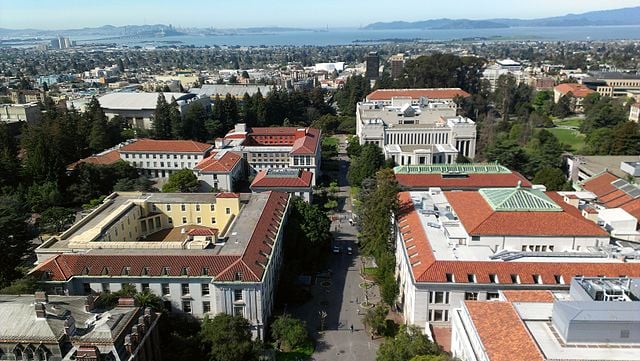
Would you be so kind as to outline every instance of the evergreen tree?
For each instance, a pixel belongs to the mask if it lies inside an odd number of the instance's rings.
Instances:
[[[187,119],[183,120],[182,116],[179,111],[179,107],[174,97],[173,96],[171,102],[169,105],[169,116],[171,127],[172,139],[192,139],[188,134],[188,128],[190,128],[186,120]]]
[[[172,135],[171,126],[171,121],[170,108],[165,98],[163,93],[159,93],[156,106],[153,123],[153,126],[156,139],[171,139]]]
[[[572,112],[572,102],[574,101],[573,94],[570,92],[560,97],[558,101],[555,105],[553,109],[553,115],[559,118],[565,118],[569,116]]]
[[[192,139],[200,141],[205,141],[207,138],[207,131],[206,127],[207,115],[206,111],[200,102],[193,102],[188,109],[185,118],[185,135],[188,139]]]
[[[242,106],[242,110],[244,121],[248,127],[252,127],[257,125],[257,114],[255,110],[253,102],[253,98],[246,93],[245,93],[243,97]]]
[[[206,316],[203,322],[201,331],[202,337],[209,349],[209,361],[248,361],[257,360],[257,353],[258,347],[252,340],[251,325],[246,319],[240,316],[234,316],[220,313],[212,319]]]
[[[25,259],[31,252],[33,247],[30,239],[27,224],[28,215],[22,202],[15,197],[5,196],[0,196],[0,248],[3,254],[3,260],[0,264],[0,289],[6,286],[13,280],[19,277],[20,273],[18,267],[25,263]]]

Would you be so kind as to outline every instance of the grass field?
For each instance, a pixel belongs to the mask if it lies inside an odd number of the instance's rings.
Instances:
[[[574,127],[578,128],[582,125],[583,119],[579,118],[564,118],[566,119],[554,120],[554,124],[557,126]]]
[[[337,147],[338,145],[338,139],[334,137],[326,137],[326,136],[321,139],[323,139],[322,141],[324,145],[332,146],[332,145]]]
[[[548,128],[547,130],[556,136],[560,142],[569,145],[573,151],[577,151],[581,150],[584,146],[585,139],[585,135],[576,130],[560,128]]]

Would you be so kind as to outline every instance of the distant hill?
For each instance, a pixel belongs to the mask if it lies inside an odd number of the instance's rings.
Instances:
[[[121,26],[105,25],[100,27],[90,28],[55,30],[31,29],[8,29],[0,28],[0,36],[29,36],[50,37],[59,35],[64,36],[111,36],[115,37],[128,36],[167,36],[184,35],[184,33],[178,31],[171,25],[156,24],[154,25],[135,25]]]
[[[493,28],[521,27],[572,26],[595,26],[618,25],[640,25],[640,6],[638,7],[625,8],[610,10],[596,11],[579,14],[570,14],[562,16],[536,19],[496,19],[480,20],[458,19],[436,19],[412,22],[399,21],[387,22],[379,22],[367,25],[363,29],[376,30],[423,29],[470,29]]]

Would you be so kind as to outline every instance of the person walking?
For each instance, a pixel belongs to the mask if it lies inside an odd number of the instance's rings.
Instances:
[[[350,332],[353,333],[354,329],[353,323],[350,327]]]

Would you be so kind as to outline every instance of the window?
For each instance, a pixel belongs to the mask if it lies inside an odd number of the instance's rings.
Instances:
[[[155,226],[156,228],[160,228],[161,226],[161,222],[160,217],[156,217],[155,220]]]
[[[130,274],[130,267],[123,267],[122,274],[124,276],[129,276]]]
[[[499,293],[495,292],[487,292],[487,300],[495,300],[499,299]]]
[[[446,273],[446,280],[448,283],[452,283],[455,282],[455,278],[453,274],[451,273]]]
[[[200,204],[196,204],[196,206],[195,207],[197,212],[200,212],[201,209]]]
[[[187,276],[188,274],[188,267],[182,267],[181,272],[181,276]]]
[[[429,314],[429,321],[441,322],[449,320],[448,319],[448,310],[432,310]]]
[[[189,285],[188,283],[186,284],[181,284],[181,291],[183,296],[185,295],[189,295],[190,293]]]
[[[244,317],[244,306],[234,306],[234,316],[239,316]]]
[[[470,240],[475,241],[480,241],[480,236],[472,236],[472,239]]]
[[[489,277],[490,283],[499,283],[497,274],[490,274]]]
[[[165,283],[161,284],[161,292],[163,296],[170,295],[170,289],[169,284]]]
[[[430,293],[430,303],[435,304],[448,304],[449,302],[449,292],[436,291]]]
[[[187,223],[187,218],[186,217],[182,217],[182,223],[185,224]]]
[[[215,206],[216,205],[212,204],[210,206],[210,211],[213,211],[211,212],[215,211]]]
[[[142,283],[141,286],[142,292],[150,292],[150,288],[148,283]]]
[[[201,217],[197,217],[196,219],[196,223],[199,224],[203,223],[202,222],[202,218]]]
[[[187,313],[191,313],[191,302],[189,301],[183,301],[182,304],[182,308],[183,312]]]
[[[209,284],[207,283],[201,285],[202,293],[203,296],[209,295],[210,293],[210,291]]]
[[[104,267],[102,273],[102,275],[109,275],[109,269],[108,267]]]
[[[164,276],[168,276],[169,274],[169,267],[163,267],[162,271],[162,275]]]
[[[234,289],[234,302],[239,302],[243,301],[243,292],[240,288],[240,290],[236,289],[235,291]]]
[[[106,293],[110,293],[110,284],[108,283],[102,283],[102,292]]]
[[[181,210],[182,212],[186,212],[186,206],[185,204],[181,204]]]
[[[92,293],[92,291],[90,283],[83,283],[83,291],[85,295],[88,295]]]
[[[204,276],[208,276],[209,274],[209,268],[205,267],[202,270],[202,275]]]
[[[242,281],[242,272],[236,272],[235,277],[235,281]]]
[[[468,277],[468,282],[471,283],[476,283],[476,275],[474,274],[469,274],[467,275]]]
[[[518,274],[511,274],[510,276],[512,284],[520,284],[520,278]]]
[[[231,214],[231,212],[230,208],[226,208],[225,211],[226,214]]]
[[[211,219],[211,223],[214,224],[216,223],[215,217],[212,217]]]
[[[538,274],[534,274],[532,275],[533,281],[536,284],[541,284],[543,283],[542,280],[541,276]]]
[[[528,247],[527,245],[523,245],[521,249],[522,252],[526,252]]]
[[[148,276],[150,272],[150,268],[148,267],[143,267],[142,271],[142,275],[144,276]]]
[[[476,292],[465,292],[465,300],[469,300],[474,301],[478,300],[478,293]]]
[[[203,313],[209,313],[211,310],[210,301],[203,301]]]

